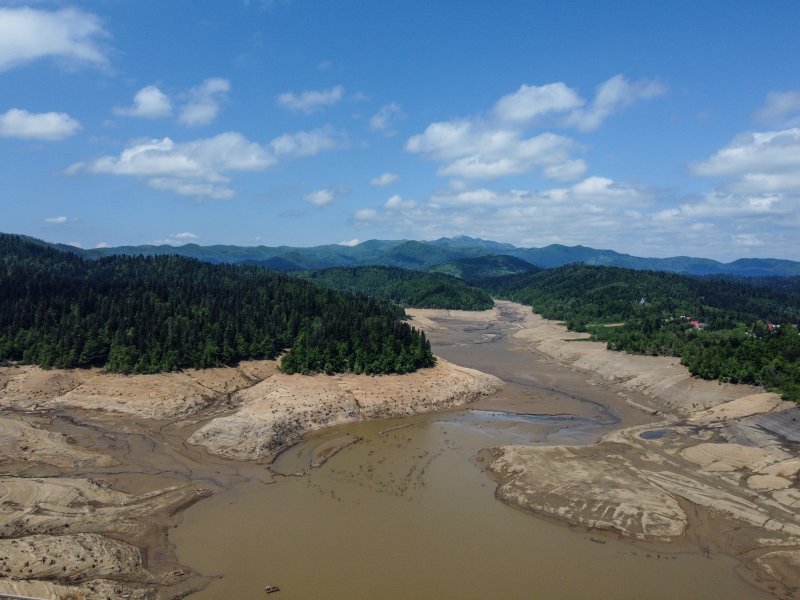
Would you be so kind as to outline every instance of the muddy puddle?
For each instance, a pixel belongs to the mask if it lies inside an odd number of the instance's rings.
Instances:
[[[180,561],[205,574],[219,577],[190,599],[263,599],[265,585],[279,585],[282,591],[270,598],[393,598],[692,599],[769,598],[734,574],[735,559],[722,555],[702,553],[687,543],[645,547],[527,514],[499,502],[494,496],[495,485],[473,460],[480,449],[505,444],[589,444],[615,428],[648,422],[653,418],[626,405],[625,399],[594,381],[516,348],[507,338],[513,319],[486,329],[452,319],[431,337],[436,353],[454,362],[495,374],[507,382],[505,390],[462,410],[387,421],[353,424],[316,433],[280,456],[272,467],[281,474],[272,485],[256,481],[235,485],[189,508],[170,535]],[[309,467],[319,447],[334,447],[348,435],[360,440],[343,446],[318,469]]]

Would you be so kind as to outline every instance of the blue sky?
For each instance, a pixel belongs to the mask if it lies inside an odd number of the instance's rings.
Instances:
[[[522,245],[579,244],[650,256],[696,255],[728,260],[746,256],[800,259],[800,68],[800,3],[776,0],[768,2],[399,2],[277,0],[168,2],[107,0],[92,2],[0,2],[0,230],[85,246],[157,243],[311,245],[381,239],[427,239],[464,234]]]

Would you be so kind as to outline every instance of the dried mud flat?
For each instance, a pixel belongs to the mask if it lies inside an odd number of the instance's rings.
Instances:
[[[563,325],[542,319],[524,307],[499,301],[493,311],[445,316],[479,324],[506,322],[511,343],[545,355],[558,364],[589,373],[616,391],[630,405],[653,415],[653,423],[620,429],[587,446],[507,446],[485,450],[478,459],[498,484],[496,496],[508,504],[592,530],[644,542],[676,546],[690,542],[707,552],[722,552],[737,557],[742,577],[782,598],[796,598],[800,592],[800,493],[797,480],[800,469],[800,408],[750,386],[721,384],[693,378],[677,359],[628,355],[607,350],[603,344],[583,340],[586,336],[567,331]],[[430,311],[414,311],[415,323],[434,335],[443,314]]]
[[[201,370],[150,376],[107,375],[94,370],[46,371],[30,366],[0,368],[0,594],[45,598],[95,599],[116,598],[152,599],[181,597],[204,586],[208,579],[177,563],[166,533],[181,511],[214,491],[243,480],[273,481],[267,465],[271,456],[305,432],[337,423],[405,415],[459,406],[498,389],[503,384],[494,377],[440,360],[436,367],[405,376],[370,377],[353,375],[304,377],[279,375],[274,361],[251,361],[234,368]],[[337,449],[321,449],[320,462]]]

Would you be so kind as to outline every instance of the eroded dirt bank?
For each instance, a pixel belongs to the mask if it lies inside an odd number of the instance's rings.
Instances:
[[[444,321],[455,318],[474,322],[488,343],[501,330],[496,323],[513,323],[505,332],[513,344],[547,356],[555,362],[593,375],[620,395],[628,405],[655,416],[654,422],[621,428],[589,446],[510,445],[483,451],[480,458],[498,484],[496,497],[515,506],[584,527],[642,541],[675,543],[691,540],[705,551],[721,551],[739,558],[741,575],[781,597],[795,598],[800,590],[800,491],[797,478],[800,467],[800,408],[751,386],[727,385],[694,379],[676,358],[634,356],[606,350],[605,344],[584,341],[587,336],[567,331],[563,325],[543,319],[522,306],[500,301],[494,310],[481,313],[442,314],[438,311],[413,311],[415,322],[434,337]]]
[[[414,414],[464,404],[501,387],[499,379],[441,360],[435,368],[400,377],[337,376],[293,377],[278,374],[275,361],[253,361],[231,368],[146,376],[106,375],[94,370],[46,371],[30,366],[0,368],[0,593],[25,595],[38,598],[178,598],[204,586],[207,580],[177,562],[165,532],[180,511],[215,491],[246,480],[273,481],[266,464],[272,454],[301,434],[330,424]]]

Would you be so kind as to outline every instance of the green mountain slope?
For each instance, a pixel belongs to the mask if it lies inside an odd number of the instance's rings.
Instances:
[[[533,306],[534,311],[548,318],[566,321],[570,329],[591,332],[595,339],[606,341],[610,349],[653,355],[665,354],[679,356],[692,373],[704,378],[749,383],[782,392],[785,398],[800,401],[800,336],[797,329],[800,318],[800,297],[795,286],[763,287],[724,278],[696,278],[669,273],[580,265],[569,265],[535,273],[490,280],[484,284],[494,295]],[[607,327],[602,324],[622,321],[622,326]]]
[[[398,307],[369,298],[322,289],[304,281],[260,268],[237,265],[213,265],[182,257],[113,256],[92,261],[14,236],[0,235],[0,360],[34,363],[46,367],[104,366],[107,371],[150,373],[178,368],[219,366],[250,358],[273,358],[288,349],[282,364],[286,372],[349,371],[373,373],[406,372],[432,365],[434,360],[424,335],[400,320],[404,314]]]
[[[494,306],[491,297],[483,290],[470,286],[458,279],[444,274],[415,271],[391,267],[358,267],[354,268],[336,268],[317,271],[299,272],[297,276],[317,285],[336,290],[358,293],[393,302],[406,307],[472,310],[484,310]]]
[[[460,278],[468,282],[473,282],[489,278],[520,274],[534,273],[542,269],[516,257],[505,255],[489,255],[479,257],[458,259],[429,267],[427,271],[447,274]]]

